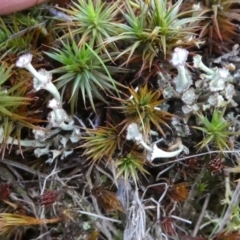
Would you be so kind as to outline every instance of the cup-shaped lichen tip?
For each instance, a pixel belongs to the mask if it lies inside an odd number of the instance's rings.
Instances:
[[[172,60],[171,58],[170,63],[174,66],[184,65],[186,63],[188,55],[189,52],[186,49],[182,48],[178,48],[178,47],[174,49],[174,53],[172,55]]]
[[[32,54],[28,53],[30,54],[27,54],[20,56],[16,62],[16,67],[23,68],[28,64],[31,63],[32,59]]]

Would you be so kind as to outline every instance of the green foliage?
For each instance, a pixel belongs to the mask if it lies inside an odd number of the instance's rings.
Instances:
[[[70,15],[73,21],[72,24],[66,24],[71,26],[70,33],[65,35],[66,36],[70,35],[76,36],[74,35],[80,36],[79,45],[80,47],[86,43],[93,42],[95,46],[102,46],[105,52],[108,52],[106,47],[102,44],[107,37],[116,36],[120,33],[116,25],[117,21],[117,16],[121,8],[121,1],[119,0],[114,3],[109,4],[104,1],[100,0],[78,0],[77,2],[73,2],[73,6],[70,10],[68,9],[62,9]],[[65,25],[64,23],[60,25]]]
[[[207,191],[208,185],[210,185],[206,182],[202,182],[202,181],[198,183],[197,184],[197,190],[199,194],[201,194]]]
[[[224,117],[225,109],[215,109],[212,116],[212,119],[210,120],[206,117],[199,113],[197,113],[197,115],[203,127],[193,127],[196,129],[202,131],[204,135],[204,139],[196,145],[200,147],[200,149],[201,149],[205,147],[209,144],[213,144],[218,149],[221,151],[229,149],[228,142],[228,138],[232,136],[234,136],[235,133],[229,130],[229,127],[233,124],[230,122],[225,120]]]
[[[118,91],[115,85],[120,85],[110,75],[121,71],[113,66],[107,65],[110,61],[107,54],[100,54],[101,48],[93,49],[92,45],[85,44],[79,49],[77,45],[73,39],[71,42],[67,40],[67,43],[62,42],[63,46],[58,49],[54,48],[55,53],[46,53],[48,56],[62,64],[60,67],[53,70],[52,73],[57,73],[62,75],[55,81],[57,81],[56,88],[61,89],[63,94],[71,88],[70,100],[71,104],[71,112],[73,113],[77,106],[78,99],[79,95],[79,91],[81,91],[82,97],[85,105],[86,103],[86,94],[94,111],[95,109],[93,99],[95,97],[105,102],[105,100],[102,92],[109,93],[113,90]]]
[[[200,18],[195,16],[191,17],[187,17],[188,13],[192,13],[195,11],[180,12],[180,8],[183,2],[182,0],[178,0],[174,5],[168,5],[168,1],[162,0],[156,0],[152,1],[149,1],[149,11],[150,25],[155,27],[155,31],[158,32],[158,41],[156,44],[159,48],[159,49],[163,51],[164,55],[166,55],[168,49],[171,50],[177,45],[177,41],[181,40],[183,42],[188,37],[195,35],[194,32],[196,29],[196,22],[198,22]]]
[[[189,12],[179,13],[180,7],[183,1],[181,0],[169,7],[167,1],[163,0],[143,1],[144,0],[134,1],[125,0],[125,9],[121,11],[122,15],[126,22],[127,23],[119,23],[119,27],[121,28],[121,34],[110,37],[105,41],[106,43],[119,42],[124,43],[125,49],[119,54],[117,58],[126,55],[128,56],[125,64],[131,61],[138,55],[142,56],[143,65],[147,64],[150,68],[154,59],[158,56],[161,51],[164,55],[166,57],[168,51],[171,50],[178,45],[178,41],[184,42],[188,36],[193,36],[196,25],[192,26],[190,25],[200,19],[197,17],[188,17],[182,18],[185,14],[189,14]]]
[[[33,100],[33,99],[29,97],[25,97],[26,91],[25,84],[26,86],[26,80],[18,83],[13,86],[7,87],[7,81],[10,77],[13,71],[12,70],[13,66],[7,67],[1,64],[0,69],[0,77],[1,75],[0,84],[0,127],[3,128],[4,135],[2,144],[0,149],[4,155],[7,140],[9,136],[11,136],[20,140],[22,127],[26,127],[32,129],[36,128],[36,126],[32,124],[42,122],[44,121],[33,117],[36,113],[28,110],[27,106],[29,106]]]
[[[227,227],[226,226],[228,232],[233,231],[239,231],[240,229],[240,208],[237,204],[236,206],[230,206],[232,211],[231,216],[231,220],[228,222]]]
[[[161,95],[161,91],[153,91],[149,90],[147,84],[139,88],[137,92],[133,89],[129,89],[131,96],[128,100],[122,99],[118,99],[122,104],[122,106],[116,108],[121,110],[125,115],[125,119],[120,123],[124,125],[123,129],[125,129],[130,123],[135,122],[140,126],[143,131],[145,138],[149,134],[151,127],[152,123],[164,137],[165,136],[164,132],[161,126],[161,124],[169,127],[166,121],[169,121],[174,115],[168,112],[164,111],[159,108],[164,101],[164,99],[160,99]]]
[[[42,18],[38,19],[30,13],[28,15],[20,13],[16,13],[18,14],[2,17],[0,19],[0,46],[1,60],[9,54],[19,54],[19,53],[31,50],[32,52],[36,50],[39,36],[43,35],[47,35],[45,25]],[[38,13],[40,17],[41,15]]]
[[[145,163],[144,158],[145,157],[139,156],[139,153],[134,152],[130,152],[126,157],[123,157],[117,160],[114,164],[117,168],[116,179],[117,179],[121,176],[123,176],[125,181],[129,181],[131,177],[136,185],[139,180],[139,173],[145,176],[147,174],[149,174],[147,170],[144,167]]]
[[[99,127],[96,129],[87,129],[88,135],[81,138],[85,141],[84,142],[80,147],[85,149],[85,150],[83,154],[87,156],[87,160],[89,160],[90,159],[93,163],[101,161],[106,159],[107,163],[112,158],[115,152],[120,145],[120,142],[121,138],[119,134],[119,132],[117,128],[111,125],[108,127]]]
[[[23,37],[23,34],[19,28],[19,25],[15,22],[13,20],[13,25],[7,24],[6,23],[1,17],[0,20],[0,25],[1,23],[0,32],[0,52],[2,52],[1,59],[3,59],[7,54],[11,53],[15,53],[15,54],[24,50],[25,50],[30,47],[32,38],[32,34],[28,33],[26,33]]]

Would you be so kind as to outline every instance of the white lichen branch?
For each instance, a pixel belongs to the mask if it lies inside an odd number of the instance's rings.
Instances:
[[[128,140],[132,140],[136,142],[138,144],[142,145],[143,148],[147,150],[149,156],[151,156],[147,159],[150,161],[152,161],[157,158],[169,158],[174,157],[180,154],[184,149],[185,148],[183,144],[181,142],[179,145],[178,149],[174,151],[168,152],[165,151],[157,147],[157,143],[155,143],[154,142],[153,147],[144,142],[142,133],[140,133],[139,129],[136,123],[132,123],[128,125],[126,139]]]
[[[53,96],[55,98],[60,101],[61,99],[60,94],[56,87],[52,82],[52,74],[44,69],[42,69],[38,71],[35,69],[31,63],[32,59],[32,54],[26,54],[19,57],[15,65],[20,68],[24,68],[27,70],[34,76],[33,81],[33,86],[35,90],[35,91],[39,91],[40,89],[44,89],[50,92]]]

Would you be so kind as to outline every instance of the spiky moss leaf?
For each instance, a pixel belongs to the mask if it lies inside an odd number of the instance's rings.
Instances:
[[[37,128],[39,127],[33,124],[37,124],[35,123],[46,122],[44,121],[33,117],[36,112],[29,111],[27,107],[29,106],[33,99],[28,97],[24,97],[26,93],[25,84],[26,86],[26,80],[15,84],[14,86],[7,88],[6,83],[12,75],[12,70],[13,66],[9,66],[1,65],[0,68],[0,77],[1,75],[0,84],[0,121],[1,119],[0,125],[3,129],[4,134],[0,149],[3,155],[5,151],[7,138],[11,137],[16,138],[20,140],[21,136],[21,131],[24,126],[31,129]]]
[[[29,105],[33,99],[29,97],[24,97],[25,93],[26,95],[26,91],[25,84],[26,86],[26,81],[22,81],[6,89],[6,86],[3,86],[10,77],[11,77],[12,71],[13,66],[9,66],[1,65],[0,68],[0,77],[1,75],[0,84],[0,115],[3,117],[8,117],[13,120],[18,121],[19,123],[29,127],[35,127],[30,123],[37,122],[41,122],[41,120],[33,118],[29,120],[29,116],[33,114],[33,112],[28,112],[24,106],[24,111],[25,112],[21,112],[21,107],[23,106]]]
[[[8,213],[0,213],[0,235],[2,235],[12,231],[15,227],[19,227],[35,225],[42,225],[50,223],[55,223],[60,221],[61,219],[62,218],[44,219],[40,219],[32,217],[25,215],[16,214]]]
[[[137,183],[139,180],[139,174],[141,174],[144,176],[145,176],[150,173],[144,168],[145,163],[146,165],[144,158],[139,156],[139,153],[130,152],[126,157],[120,158],[113,164],[117,167],[116,180],[121,176],[123,176],[124,180],[127,181],[128,181],[132,178],[135,184],[137,185]]]
[[[215,1],[217,0],[209,0],[207,1],[202,1],[201,6],[196,13],[197,15],[202,17],[198,23],[197,23],[200,31],[199,36],[200,39],[205,40],[208,46],[210,54],[213,52],[221,53],[230,51],[238,35],[238,24],[235,23],[240,21],[239,6],[236,5],[240,2],[237,0],[232,1],[228,0]],[[184,0],[183,6],[187,5]],[[186,8],[189,9],[189,7]]]
[[[143,131],[145,138],[149,133],[151,129],[151,124],[153,124],[163,136],[165,135],[163,130],[160,124],[170,127],[167,123],[174,115],[168,112],[162,110],[158,108],[165,100],[158,100],[161,96],[161,91],[153,91],[149,90],[147,85],[143,85],[137,92],[133,89],[129,89],[130,94],[133,97],[127,100],[120,99],[116,99],[121,102],[122,106],[115,108],[121,110],[127,117],[120,123],[124,125],[123,129],[126,129],[130,123],[134,122],[140,125]]]
[[[31,51],[32,53],[36,53],[36,48],[39,47],[38,43],[39,37],[46,36],[48,35],[47,31],[45,27],[46,23],[46,18],[44,18],[44,14],[40,14],[40,9],[37,10],[34,15],[33,10],[30,10],[28,14],[24,14],[20,12],[10,15],[0,17],[0,52],[1,54],[0,59],[7,58],[9,54],[11,57],[20,53],[20,52]]]
[[[110,37],[108,37],[105,41],[106,44],[122,41],[125,45],[128,43],[127,47],[115,58],[117,59],[126,54],[128,57],[124,64],[128,64],[137,52],[143,50],[143,61],[148,63],[150,58],[150,64],[153,58],[157,55],[157,50],[152,47],[153,43],[153,38],[151,38],[151,29],[148,28],[147,9],[148,8],[144,7],[140,8],[140,14],[136,14],[135,8],[131,6],[130,1],[125,1],[125,9],[120,11],[123,16],[127,23],[128,24],[119,23],[118,26],[121,30],[120,34]]]
[[[228,138],[235,135],[236,133],[229,131],[229,127],[234,123],[227,121],[223,118],[223,116],[225,112],[225,108],[221,110],[219,109],[215,109],[212,116],[212,119],[210,120],[206,117],[203,115],[199,113],[197,113],[198,119],[199,117],[201,124],[202,122],[203,127],[192,127],[203,132],[205,136],[204,139],[197,144],[200,148],[201,149],[212,143],[213,144],[221,151],[228,149],[229,149],[228,142]]]
[[[83,156],[87,155],[87,159],[95,163],[106,159],[107,163],[112,158],[116,150],[120,147],[120,143],[121,137],[119,134],[120,132],[116,127],[112,126],[108,127],[100,127],[96,129],[89,129],[87,130],[88,136],[85,136],[81,138],[85,141],[84,142],[80,147],[84,149],[85,149]]]
[[[93,99],[96,98],[100,99],[102,101],[106,102],[104,97],[103,92],[108,93],[112,93],[112,89],[113,90],[118,93],[117,85],[120,86],[121,85],[114,80],[111,75],[120,72],[116,67],[105,65],[111,62],[107,54],[100,54],[100,48],[94,50],[92,45],[85,44],[79,49],[75,41],[73,39],[72,41],[62,42],[62,48],[58,49],[54,49],[54,53],[47,52],[46,54],[53,59],[64,65],[56,69],[52,70],[52,73],[57,73],[62,75],[56,80],[57,84],[56,85],[58,89],[62,89],[63,95],[67,89],[71,88],[71,96],[69,100],[71,105],[71,112],[73,113],[77,106],[79,91],[81,92],[84,103],[86,105],[86,96],[87,96],[93,109],[95,110],[95,107]]]
[[[162,51],[166,58],[167,53],[177,46],[179,41],[185,43],[188,36],[192,36],[195,35],[194,31],[196,31],[197,26],[196,22],[201,18],[197,17],[184,17],[184,15],[194,12],[193,11],[189,11],[182,13],[178,13],[182,2],[181,0],[169,7],[167,1],[162,0],[144,1],[126,1],[125,3],[125,9],[121,11],[122,15],[126,21],[126,23],[119,23],[119,27],[121,28],[121,34],[105,39],[107,44],[115,42],[124,42],[125,47],[127,45],[117,57],[117,59],[124,55],[128,56],[126,61],[123,63],[127,65],[130,62],[134,60],[135,56],[141,54],[142,58],[143,66],[147,65],[151,68],[153,61]],[[190,24],[195,23],[195,26]],[[189,42],[188,44],[194,44]]]
[[[65,26],[70,27],[70,31],[71,32],[62,37],[76,36],[74,35],[81,36],[78,45],[81,46],[92,41],[95,46],[101,46],[105,53],[108,53],[109,48],[115,48],[114,44],[111,44],[106,47],[103,43],[106,38],[119,35],[118,21],[117,16],[121,8],[121,0],[115,1],[114,4],[99,0],[94,1],[90,0],[87,1],[83,0],[77,0],[79,1],[73,2],[73,6],[69,9],[61,9],[65,12],[71,16],[72,23],[64,23],[59,26]]]
[[[156,45],[163,51],[165,58],[167,54],[167,51],[173,49],[177,44],[177,40],[184,40],[188,36],[195,35],[194,31],[196,31],[197,25],[190,25],[199,21],[200,17],[196,16],[190,17],[186,17],[187,14],[195,12],[193,11],[195,10],[183,12],[179,12],[181,5],[183,1],[181,0],[178,1],[174,4],[168,7],[168,2],[164,0],[155,0],[150,2],[149,3],[149,10],[152,14],[150,20],[150,26],[158,26],[159,28],[157,41]]]

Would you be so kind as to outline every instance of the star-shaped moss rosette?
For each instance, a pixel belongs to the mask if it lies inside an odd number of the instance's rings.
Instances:
[[[61,90],[63,96],[69,89],[70,93],[70,98],[67,99],[70,103],[72,114],[76,108],[80,97],[83,100],[85,107],[87,98],[95,111],[94,99],[98,99],[106,103],[105,96],[108,94],[118,93],[118,89],[117,86],[121,86],[121,84],[115,81],[112,76],[123,71],[117,67],[111,65],[111,60],[107,54],[101,54],[101,48],[94,48],[92,43],[83,45],[79,48],[74,40],[72,40],[65,43],[62,41],[62,47],[58,49],[54,48],[54,52],[46,52],[47,55],[61,64],[61,66],[51,71],[53,74],[60,74],[60,77],[56,79],[56,87]]]
[[[103,161],[109,162],[120,147],[121,138],[120,132],[118,128],[113,126],[114,125],[110,125],[106,127],[101,126],[96,129],[87,129],[87,135],[80,138],[85,141],[84,142],[80,147],[84,149],[85,149],[83,155],[87,157],[87,160],[91,161],[93,163],[97,163],[102,160]]]
[[[132,152],[128,154],[127,155],[127,156],[119,158],[114,162],[114,164],[117,168],[116,175],[116,181],[119,177],[123,176],[125,182],[130,182],[131,180],[131,178],[136,186],[139,181],[139,175],[143,175],[145,177],[149,174],[145,167],[146,164],[145,159],[143,155],[136,152]]]
[[[233,124],[233,123],[224,119],[224,116],[226,108],[222,109],[215,109],[212,115],[211,120],[207,117],[200,113],[196,113],[198,118],[199,118],[200,124],[204,125],[201,128],[196,126],[192,127],[202,132],[204,136],[203,140],[198,143],[197,145],[200,149],[200,150],[209,145],[212,145],[219,150],[222,151],[230,149],[229,138],[237,134],[237,133],[231,131],[230,128]]]
[[[118,109],[125,114],[125,118],[120,125],[123,125],[123,129],[125,129],[133,122],[138,124],[143,130],[144,139],[146,138],[150,132],[151,126],[155,126],[160,133],[165,136],[164,130],[162,129],[161,125],[168,126],[166,127],[170,128],[167,122],[175,115],[171,113],[163,110],[162,111],[161,106],[165,100],[161,98],[161,91],[157,90],[150,90],[147,85],[142,86],[136,91],[130,87],[129,90],[131,96],[128,100],[116,98],[123,105],[119,107],[113,107]]]

